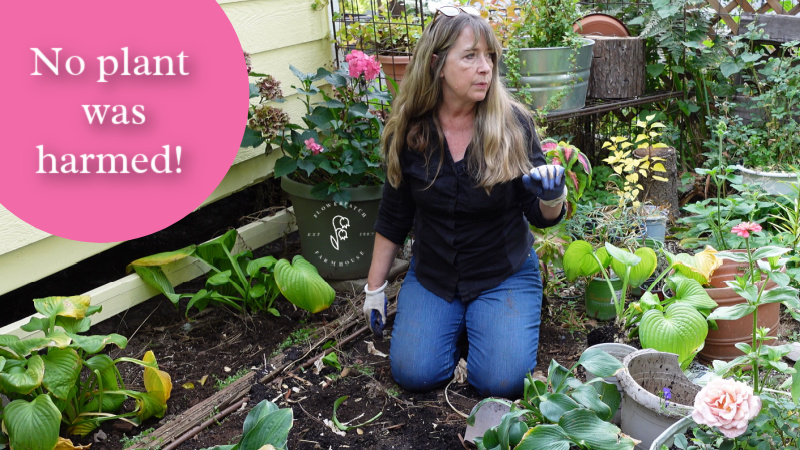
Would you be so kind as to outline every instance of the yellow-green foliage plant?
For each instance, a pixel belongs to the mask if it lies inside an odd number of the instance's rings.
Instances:
[[[667,172],[663,164],[664,159],[650,154],[651,149],[668,148],[666,144],[655,141],[661,134],[656,130],[665,126],[659,122],[652,122],[656,115],[648,115],[644,121],[637,119],[636,125],[641,131],[632,139],[626,136],[614,136],[604,143],[602,147],[610,149],[611,155],[603,160],[610,165],[616,175],[622,178],[622,184],[617,193],[619,206],[622,207],[630,205],[637,208],[641,205],[639,195],[643,188],[640,180],[649,176],[658,181],[665,182],[669,180],[657,174]],[[639,149],[645,149],[644,155],[638,156],[633,153]]]
[[[86,435],[105,421],[121,419],[137,425],[151,417],[164,417],[172,387],[170,376],[159,369],[153,353],[149,350],[141,360],[125,357],[114,359],[101,353],[107,345],[112,344],[124,349],[128,339],[118,334],[86,336],[80,334],[89,330],[91,323],[89,316],[100,311],[101,306],[91,306],[89,296],[34,298],[35,310],[44,317],[33,317],[21,328],[28,332],[40,331],[42,335],[21,339],[14,335],[0,335],[0,393],[9,399],[10,403],[0,408],[4,429],[0,436],[0,444],[8,444],[11,449],[45,450],[83,448],[73,446],[72,442],[59,436],[62,423],[67,434]],[[144,368],[143,376],[145,393],[125,388],[117,365],[123,362],[137,364]],[[133,411],[120,412],[127,398],[135,400]]]

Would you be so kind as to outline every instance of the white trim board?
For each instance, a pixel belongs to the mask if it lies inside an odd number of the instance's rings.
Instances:
[[[91,316],[93,325],[120,313],[160,294],[157,290],[148,285],[136,274],[132,274],[113,282],[103,285],[84,294],[91,296],[91,305],[102,305],[102,311]],[[294,216],[290,208],[265,219],[248,224],[238,229],[239,237],[235,252],[248,248],[253,249],[259,248],[297,229]],[[204,264],[195,258],[185,258],[168,265],[163,268],[166,275],[175,286],[198,277],[209,271]],[[20,327],[28,323],[31,317],[43,317],[38,313],[0,328],[0,335],[7,334],[15,335],[22,339],[40,335],[41,332],[24,332]]]

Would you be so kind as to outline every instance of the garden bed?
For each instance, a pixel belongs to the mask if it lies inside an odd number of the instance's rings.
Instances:
[[[164,297],[159,296],[94,326],[88,334],[119,333],[129,338],[127,349],[111,351],[111,357],[129,356],[140,357],[148,350],[154,351],[160,367],[172,376],[173,390],[164,419],[152,419],[135,428],[123,421],[110,421],[84,438],[71,437],[74,442],[91,443],[93,449],[156,448],[197,449],[236,442],[241,435],[244,418],[251,408],[264,398],[293,410],[295,421],[289,437],[289,449],[336,448],[380,449],[385,448],[459,448],[466,424],[464,416],[480,398],[468,384],[455,382],[443,389],[424,394],[406,392],[395,384],[391,376],[388,358],[377,353],[389,354],[389,341],[376,339],[364,329],[358,304],[363,300],[363,293],[339,289],[334,305],[330,309],[314,315],[298,309],[281,298],[275,303],[281,315],[277,317],[267,314],[243,317],[219,308],[210,308],[200,312],[192,311],[187,318]],[[585,346],[585,330],[562,327],[562,319],[569,315],[581,315],[582,308],[552,299],[542,327],[538,369],[544,371],[552,358],[567,365],[575,362]],[[339,342],[361,330],[352,341],[335,347],[343,371],[326,366],[317,374],[310,361],[324,352],[319,344],[331,340]],[[382,412],[376,421],[340,436],[327,425],[332,418],[334,401],[343,396],[349,396],[336,413],[340,421],[358,424]],[[299,251],[295,233],[258,251],[278,257],[290,257]],[[124,366],[123,378],[133,387],[142,387],[141,368]],[[196,280],[178,287],[180,292],[194,292],[202,286],[202,281]],[[210,423],[194,435],[195,424]],[[392,321],[390,317],[386,335],[390,336]],[[370,353],[369,344],[373,344],[377,354]],[[187,430],[175,432],[176,425]]]

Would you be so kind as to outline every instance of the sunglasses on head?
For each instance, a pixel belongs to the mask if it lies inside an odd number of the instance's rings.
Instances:
[[[477,16],[481,16],[480,12],[477,8],[470,6],[444,6],[437,9],[433,22],[435,22],[440,15],[444,15],[448,17],[453,17],[458,15],[462,12],[470,15]]]

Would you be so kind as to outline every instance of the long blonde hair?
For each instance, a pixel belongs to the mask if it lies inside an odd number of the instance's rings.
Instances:
[[[527,140],[525,129],[534,130],[532,118],[525,107],[511,98],[500,80],[498,58],[502,49],[489,24],[482,18],[464,13],[451,17],[441,15],[425,29],[414,51],[399,93],[393,102],[391,114],[385,126],[381,146],[387,168],[387,179],[392,186],[398,187],[402,181],[400,156],[406,144],[412,150],[425,152],[430,141],[428,120],[433,117],[440,143],[444,141],[442,130],[435,113],[442,100],[441,72],[449,52],[462,30],[469,26],[474,33],[476,45],[481,38],[486,40],[490,52],[493,56],[492,80],[485,99],[476,104],[475,127],[471,143],[472,149],[467,162],[469,172],[476,179],[477,185],[489,191],[497,184],[507,182],[528,172],[531,167],[528,155],[529,144]]]

